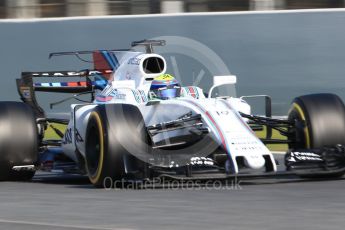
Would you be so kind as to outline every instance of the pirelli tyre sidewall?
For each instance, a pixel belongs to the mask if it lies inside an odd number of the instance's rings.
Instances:
[[[295,121],[294,134],[296,140],[288,146],[291,148],[320,148],[326,146],[333,146],[337,144],[345,144],[345,108],[343,102],[337,95],[331,94],[312,94],[298,97],[293,100],[291,108],[288,114],[288,120]]]
[[[143,149],[147,148],[147,135],[145,126],[139,126],[139,124],[143,124],[143,118],[139,110],[133,105],[112,104],[98,105],[90,114],[86,132],[86,140],[85,144],[86,149],[85,156],[87,172],[91,183],[97,187],[107,187],[114,186],[115,182],[122,179],[125,175],[124,157],[128,156],[133,156],[126,146],[130,145],[134,146],[138,149]]]
[[[13,166],[33,165],[37,162],[38,152],[38,134],[35,116],[31,107],[25,103],[19,102],[0,102],[0,180],[30,180],[34,175],[36,171],[16,171],[12,170]]]

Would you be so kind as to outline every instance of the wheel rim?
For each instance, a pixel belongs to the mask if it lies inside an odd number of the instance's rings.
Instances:
[[[293,144],[289,144],[289,147],[296,148],[310,148],[311,145],[310,140],[309,130],[307,125],[306,122],[306,117],[302,109],[297,103],[293,103],[291,110],[289,112],[289,118],[287,118],[291,121],[295,121],[295,132],[296,138],[300,140],[300,142],[297,142]]]

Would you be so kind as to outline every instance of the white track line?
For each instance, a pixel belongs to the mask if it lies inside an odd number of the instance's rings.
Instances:
[[[0,223],[15,224],[28,225],[46,227],[56,227],[70,229],[74,229],[93,230],[133,230],[135,229],[123,228],[111,228],[99,227],[91,226],[73,225],[54,224],[53,224],[42,222],[28,221],[10,220],[0,219]]]
[[[258,11],[248,11],[226,12],[212,12],[180,13],[155,14],[130,15],[119,15],[113,16],[115,15],[101,16],[80,16],[68,17],[46,18],[28,18],[22,19],[24,18],[16,19],[0,19],[0,23],[25,23],[51,21],[65,21],[78,20],[110,19],[121,19],[144,18],[156,18],[171,17],[182,16],[186,17],[201,16],[211,16],[234,15],[249,15],[272,14],[289,14],[312,13],[326,13],[341,12],[345,12],[345,8],[334,8],[330,9],[313,9],[291,10],[280,10]]]

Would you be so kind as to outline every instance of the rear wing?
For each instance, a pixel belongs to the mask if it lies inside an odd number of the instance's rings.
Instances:
[[[104,74],[110,74],[112,70],[97,71],[91,70],[83,70],[81,71],[57,71],[35,72],[22,72],[21,77],[22,78],[16,79],[17,89],[21,100],[25,103],[29,105],[33,108],[37,118],[44,118],[45,116],[44,110],[38,105],[36,98],[35,91],[47,92],[68,93],[79,93],[88,92],[93,94],[95,88],[100,88],[107,84],[107,80],[100,78],[94,81],[91,81],[90,77],[99,75],[100,76]],[[60,78],[82,77],[86,79],[82,81],[51,82],[47,83],[35,83],[33,79],[36,78],[51,78],[49,77]]]

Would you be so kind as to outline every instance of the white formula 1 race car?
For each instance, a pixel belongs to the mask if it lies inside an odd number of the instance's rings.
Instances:
[[[158,177],[180,180],[207,179],[227,179],[241,176],[245,177],[270,176],[278,175],[276,162],[273,155],[265,144],[288,144],[290,149],[285,157],[286,173],[307,177],[338,177],[344,175],[345,157],[343,145],[345,142],[345,111],[344,104],[338,96],[331,94],[317,94],[301,96],[294,99],[287,119],[272,119],[270,98],[266,95],[266,116],[251,115],[251,108],[244,98],[222,97],[213,97],[215,88],[226,85],[235,85],[236,76],[214,76],[214,84],[206,95],[201,88],[194,86],[182,86],[170,75],[166,73],[166,60],[160,55],[153,53],[153,45],[165,45],[165,41],[145,40],[131,43],[133,47],[142,46],[146,47],[146,53],[133,50],[102,50],[53,53],[49,56],[74,55],[92,55],[94,66],[93,70],[71,71],[23,72],[21,78],[17,80],[18,91],[23,102],[0,102],[0,180],[30,180],[34,175],[36,170],[57,171],[87,175],[92,183],[97,187],[102,187],[115,180],[151,180]],[[70,119],[46,116],[45,111],[37,104],[35,91],[73,93],[77,100],[79,95],[89,94],[92,100],[70,105]],[[33,81],[41,78],[66,79],[81,77],[82,81],[50,82],[46,83]],[[57,140],[44,138],[48,126],[62,138]],[[286,137],[286,140],[272,139],[273,128]],[[266,137],[259,139],[253,131],[266,129]],[[54,127],[55,123],[67,125],[65,133]]]

